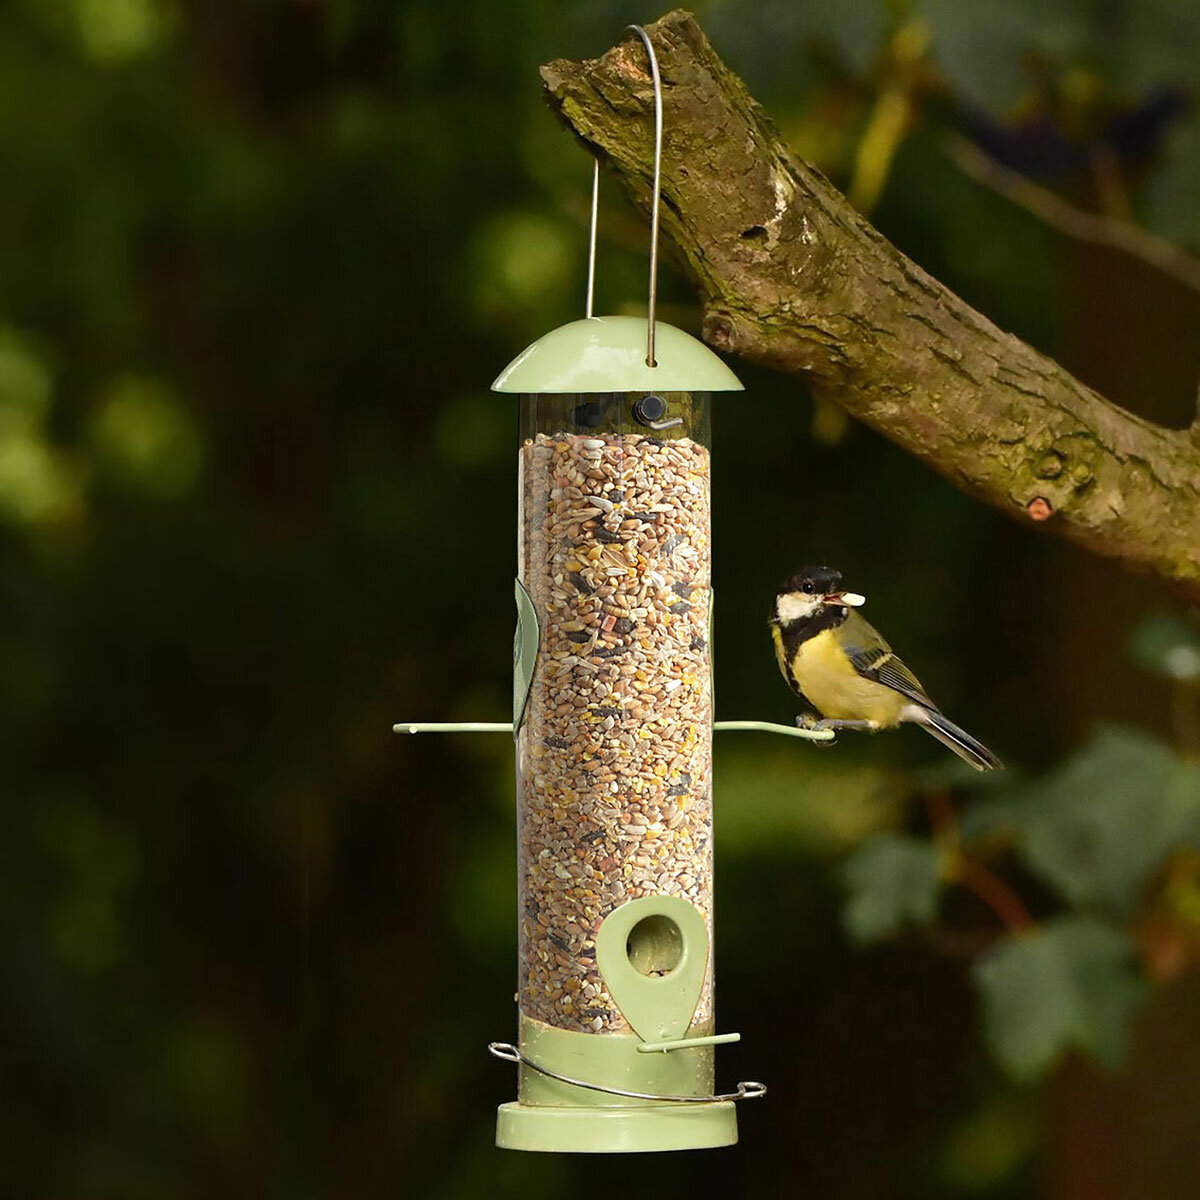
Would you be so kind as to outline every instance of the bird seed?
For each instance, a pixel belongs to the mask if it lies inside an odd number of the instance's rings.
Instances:
[[[595,966],[595,935],[607,914],[627,901],[656,894],[686,898],[704,915],[712,937],[711,679],[707,637],[710,602],[710,457],[707,448],[689,438],[657,439],[634,433],[593,436],[542,433],[524,443],[520,453],[519,572],[540,621],[540,647],[518,740],[519,998],[524,1015],[560,1029],[593,1032],[630,1032]],[[711,961],[694,1020],[708,1020],[712,1013]]]

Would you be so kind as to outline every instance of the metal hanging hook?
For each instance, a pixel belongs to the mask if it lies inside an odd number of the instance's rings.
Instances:
[[[657,287],[657,270],[663,116],[662,87],[657,57],[652,44],[646,32],[640,25],[633,24],[626,27],[638,35],[646,48],[653,80],[655,124],[652,197],[648,309],[648,324],[646,364],[652,368],[657,366],[655,355],[655,334]]]
[[[594,289],[598,214],[599,158],[593,158],[593,172],[590,223],[589,250],[587,274],[586,315],[588,319],[592,318],[594,307]]]

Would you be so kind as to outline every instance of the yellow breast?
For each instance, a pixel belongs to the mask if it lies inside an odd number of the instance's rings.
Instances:
[[[792,672],[801,691],[826,717],[838,719],[866,719],[884,728],[898,724],[901,711],[907,702],[905,697],[886,686],[859,676],[839,642],[834,631],[826,630],[800,644],[792,661]]]

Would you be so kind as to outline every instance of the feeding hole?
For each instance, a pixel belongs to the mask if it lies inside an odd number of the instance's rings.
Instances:
[[[596,401],[587,401],[575,406],[571,415],[573,422],[578,426],[585,428],[595,428],[604,422],[604,407]]]
[[[677,968],[683,957],[683,936],[679,926],[669,918],[660,914],[646,916],[630,930],[627,941],[626,951],[631,964],[641,975],[659,977],[667,975]]]

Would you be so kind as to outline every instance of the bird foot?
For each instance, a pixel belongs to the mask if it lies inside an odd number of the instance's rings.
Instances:
[[[830,729],[829,723],[826,719],[818,718],[814,713],[805,713],[796,717],[795,722],[797,728],[810,731],[822,731]],[[833,737],[827,740],[813,741],[814,745],[821,748],[832,748],[837,742],[836,731]]]
[[[873,731],[876,727],[875,723],[869,720],[818,718],[815,714],[807,713],[796,717],[796,727],[813,731],[829,731],[835,734],[834,738],[817,744],[826,747],[836,745],[836,734],[841,731]]]

